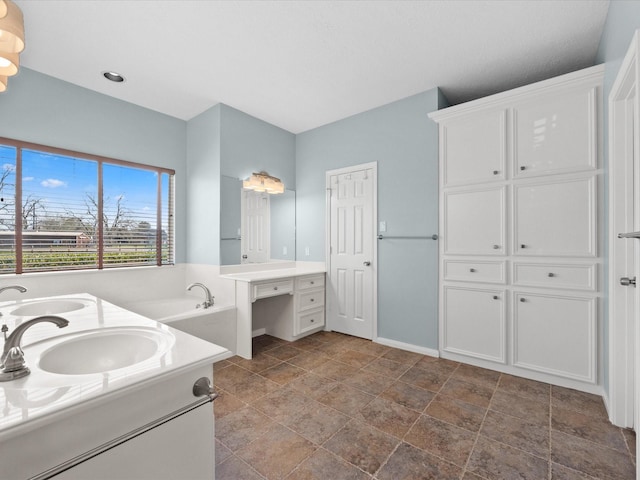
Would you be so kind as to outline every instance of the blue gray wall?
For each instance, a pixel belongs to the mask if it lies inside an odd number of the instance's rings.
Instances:
[[[608,14],[597,54],[597,63],[605,63],[605,72],[603,93],[604,113],[604,140],[605,192],[603,196],[605,203],[604,209],[605,215],[605,232],[609,227],[606,213],[608,211],[608,98],[613,84],[636,29],[640,29],[640,3],[636,0],[631,1],[618,0],[610,2]],[[605,391],[609,392],[608,365],[609,354],[608,345],[608,253],[605,257],[605,280],[604,285],[605,289],[603,354],[604,364],[604,385]],[[608,249],[607,235],[604,243],[605,253]]]
[[[178,119],[94,92],[23,67],[18,75],[10,78],[8,90],[0,95],[0,136],[66,149],[151,165],[176,169],[176,262],[184,262],[186,257],[186,181],[186,123]]]
[[[435,89],[299,134],[296,138],[296,194],[297,260],[325,261],[325,171],[374,161],[378,163],[378,220],[387,222],[387,235],[416,236],[430,236],[438,231],[438,126],[427,117],[428,113],[438,109],[439,89]],[[438,349],[438,323],[437,319],[438,245],[434,240],[388,240],[378,242],[378,336],[415,345]],[[306,256],[305,251],[308,246],[310,255]]]

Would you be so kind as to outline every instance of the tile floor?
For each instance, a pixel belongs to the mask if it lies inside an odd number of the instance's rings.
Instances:
[[[216,480],[289,479],[358,480],[481,479],[635,479],[635,434],[610,425],[600,397],[449,361],[394,349],[357,338],[323,331],[291,344],[265,335],[254,339],[254,358],[250,361],[237,357],[217,363],[214,368],[214,384],[221,395],[215,403],[216,431]]]

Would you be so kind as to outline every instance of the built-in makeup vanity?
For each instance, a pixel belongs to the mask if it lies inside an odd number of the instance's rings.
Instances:
[[[325,264],[320,262],[285,262],[272,264],[225,266],[221,267],[221,277],[235,281],[235,299],[237,311],[237,343],[236,354],[247,359],[252,359],[252,337],[263,334],[267,334],[288,341],[294,341],[324,328],[325,322]]]

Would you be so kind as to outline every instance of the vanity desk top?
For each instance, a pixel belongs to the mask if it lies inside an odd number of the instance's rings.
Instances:
[[[306,275],[326,273],[326,270],[324,262],[282,262],[284,263],[262,264],[255,266],[249,264],[236,266],[225,267],[221,267],[221,278],[251,283],[255,282],[282,279]]]

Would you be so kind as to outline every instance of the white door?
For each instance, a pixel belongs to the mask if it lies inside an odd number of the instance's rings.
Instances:
[[[327,177],[329,196],[329,217],[328,221],[329,239],[329,284],[326,291],[328,308],[327,315],[328,329],[368,339],[374,338],[376,304],[375,291],[376,262],[375,241],[376,170],[374,165],[369,165],[327,172]]]
[[[640,131],[638,97],[640,61],[640,37],[637,31],[611,90],[609,101],[609,187],[610,225],[609,246],[610,250],[609,273],[609,393],[610,418],[614,424],[624,427],[637,427],[640,423],[640,329],[638,325],[640,310],[640,290],[633,281],[640,276],[640,207],[640,152],[639,145]]]
[[[262,192],[257,192],[249,190],[243,190],[241,210],[242,210],[241,233],[241,263],[261,263],[268,262],[270,258],[270,205],[269,194]]]

